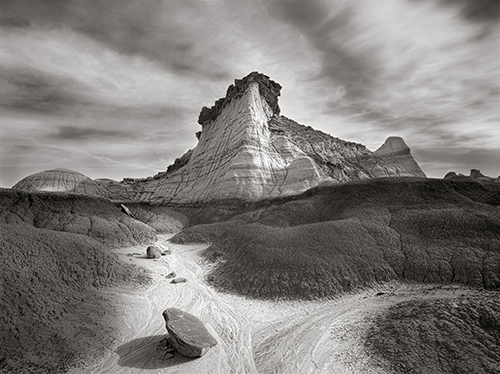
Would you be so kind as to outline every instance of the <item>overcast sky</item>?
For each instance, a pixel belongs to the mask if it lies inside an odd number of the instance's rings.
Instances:
[[[0,187],[10,187],[28,174],[60,167],[76,170],[92,178],[146,177],[163,170],[188,149],[196,145],[197,118],[202,106],[211,106],[234,80],[254,71],[265,73],[283,86],[280,104],[283,115],[343,139],[361,143],[375,151],[388,136],[402,136],[427,175],[441,178],[450,170],[467,174],[471,168],[479,168],[484,174],[497,177],[500,173],[500,29],[498,0],[73,0],[0,0],[0,94],[1,116]]]

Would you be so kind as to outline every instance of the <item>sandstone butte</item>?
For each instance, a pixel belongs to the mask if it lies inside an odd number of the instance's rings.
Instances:
[[[412,156],[409,148],[401,137],[391,137],[375,152],[368,150],[364,145],[338,139],[322,132],[299,124],[292,120],[280,115],[278,99],[282,87],[264,74],[253,72],[242,79],[236,80],[227,90],[226,96],[216,101],[214,106],[202,109],[198,120],[203,130],[197,133],[198,142],[195,148],[176,160],[166,171],[144,179],[125,179],[121,182],[104,179],[95,180],[99,186],[105,186],[112,200],[131,200],[159,204],[187,204],[221,200],[234,200],[255,201],[260,199],[300,193],[321,183],[339,183],[368,178],[403,176],[427,177]],[[13,188],[19,188],[21,181]]]

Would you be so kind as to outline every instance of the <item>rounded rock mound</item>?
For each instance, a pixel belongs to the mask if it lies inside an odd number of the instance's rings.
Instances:
[[[23,179],[11,188],[15,190],[30,191],[63,192],[79,194],[92,195],[102,197],[108,197],[108,191],[103,185],[78,172],[67,169],[54,169],[33,174]]]

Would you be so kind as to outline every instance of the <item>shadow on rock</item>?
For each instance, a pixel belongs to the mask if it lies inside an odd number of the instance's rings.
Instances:
[[[118,365],[124,367],[130,367],[142,369],[157,369],[175,366],[195,360],[196,359],[185,357],[176,352],[166,352],[167,347],[163,343],[168,335],[164,334],[135,339],[128,342],[118,347],[116,353],[121,357],[118,361]]]

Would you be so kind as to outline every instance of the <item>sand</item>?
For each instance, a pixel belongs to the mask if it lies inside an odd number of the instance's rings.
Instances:
[[[363,344],[364,337],[377,316],[391,306],[405,300],[450,297],[475,292],[462,286],[413,285],[393,282],[367,289],[332,300],[301,302],[297,301],[281,302],[256,300],[218,292],[203,282],[204,276],[211,268],[197,253],[207,247],[203,245],[182,245],[167,243],[169,236],[160,236],[156,245],[163,249],[171,248],[172,254],[154,260],[146,259],[144,247],[123,248],[116,251],[122,260],[145,267],[152,272],[153,282],[149,288],[134,292],[128,292],[114,295],[121,311],[119,322],[120,336],[115,347],[101,360],[91,367],[74,369],[70,373],[174,373],[181,374],[202,373],[284,373],[389,373],[387,363],[368,354]],[[205,355],[197,359],[188,359],[176,353],[165,352],[163,340],[167,335],[162,313],[168,307],[175,307],[187,311],[201,319],[219,343]],[[171,279],[165,277],[172,271],[187,279],[187,283],[171,284]]]

